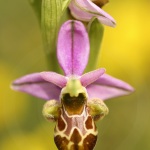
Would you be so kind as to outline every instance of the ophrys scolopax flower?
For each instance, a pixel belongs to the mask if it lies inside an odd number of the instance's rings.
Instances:
[[[128,84],[120,80],[106,74],[105,69],[101,68],[84,74],[82,74],[87,64],[89,55],[89,41],[87,32],[82,23],[78,21],[74,21],[70,20],[63,24],[60,30],[58,38],[57,51],[57,55],[59,63],[64,72],[65,76],[59,74],[54,72],[43,72],[30,74],[20,78],[14,81],[12,86],[14,90],[25,92],[37,97],[44,99],[49,101],[44,105],[43,112],[44,116],[49,120],[53,120],[56,121],[55,134],[54,140],[59,150],[71,150],[69,149],[92,150],[96,143],[98,133],[95,125],[95,121],[104,117],[108,113],[108,109],[102,100],[108,99],[110,98],[128,94],[133,91],[133,88]]]

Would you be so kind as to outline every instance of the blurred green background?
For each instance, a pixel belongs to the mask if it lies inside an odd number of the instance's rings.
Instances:
[[[117,23],[116,28],[105,27],[104,36],[98,66],[107,68],[107,73],[119,78],[131,84],[136,90],[133,94],[124,97],[116,98],[106,101],[106,103],[110,111],[109,115],[102,121],[97,123],[99,131],[99,138],[95,150],[148,150],[150,149],[150,77],[150,0],[128,0],[124,1],[116,0],[110,0],[110,3],[103,8],[112,15],[116,19]],[[53,140],[53,129],[55,124],[47,122],[42,116],[42,108],[44,101],[33,97],[26,94],[12,91],[9,86],[10,86],[11,81],[25,74],[47,70],[47,67],[44,53],[39,25],[36,16],[28,2],[28,0],[0,0],[0,150],[56,150]]]

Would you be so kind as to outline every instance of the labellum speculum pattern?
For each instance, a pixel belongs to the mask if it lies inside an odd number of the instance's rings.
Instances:
[[[65,108],[65,107],[66,106],[62,107],[60,115],[58,119],[57,124],[55,130],[55,137],[54,139],[58,149],[63,150],[92,150],[94,147],[96,143],[97,139],[97,133],[98,133],[94,122],[92,117],[90,116],[88,111],[88,107],[84,104],[85,105],[79,106],[83,109],[80,113],[78,112],[77,114],[72,111],[71,113],[75,113],[73,114],[71,116]],[[82,98],[81,94],[78,98],[81,96]]]
[[[18,79],[13,82],[12,87],[15,90],[25,92],[32,95],[43,99],[48,100],[43,108],[43,114],[45,118],[49,120],[56,121],[54,140],[58,149],[61,150],[92,150],[96,144],[97,138],[98,133],[95,125],[95,121],[101,119],[108,113],[108,109],[102,100],[108,99],[113,97],[117,97],[122,95],[126,95],[133,91],[133,88],[128,84],[105,73],[105,69],[101,68],[84,74],[82,74],[87,64],[89,55],[89,41],[87,32],[84,26],[81,22],[77,21],[69,20],[63,24],[61,28],[58,36],[57,51],[57,55],[58,61],[60,65],[64,72],[65,76],[59,74],[54,72],[43,72],[30,74],[22,77]]]

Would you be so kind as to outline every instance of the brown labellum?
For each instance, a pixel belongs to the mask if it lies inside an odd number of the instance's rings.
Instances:
[[[88,112],[87,106],[85,106],[81,114],[77,115],[69,115],[65,109],[61,109],[61,113],[59,117],[58,118],[57,123],[55,129],[55,135],[54,140],[58,150],[93,150],[95,146],[97,139],[97,135],[98,133],[96,128],[95,123],[92,117]]]

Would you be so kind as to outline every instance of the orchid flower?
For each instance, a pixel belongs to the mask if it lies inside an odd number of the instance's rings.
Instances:
[[[116,24],[115,20],[108,14],[100,8],[103,6],[103,5],[101,1],[97,0],[71,0],[69,7],[71,12],[72,16],[79,20],[84,21],[85,21],[89,22],[93,17],[97,17],[100,23],[104,24],[108,26],[114,27]],[[104,3],[106,3],[105,1]]]
[[[82,86],[86,89],[89,99],[93,97],[97,97],[103,100],[128,94],[133,91],[133,88],[128,84],[105,73],[105,69],[101,68],[82,75],[83,72],[87,64],[89,55],[89,41],[87,32],[83,25],[78,21],[68,21],[63,24],[60,30],[58,38],[57,51],[57,55],[59,63],[65,74],[65,76],[58,74],[54,72],[43,72],[30,74],[22,77],[18,79],[13,82],[12,87],[15,90],[24,92],[40,98],[46,100],[55,99],[59,101],[59,97],[62,90],[66,85],[69,82],[73,80],[79,80]]]
[[[84,26],[81,22],[70,20],[63,24],[60,30],[58,38],[57,51],[57,57],[60,65],[64,72],[65,76],[59,74],[55,72],[43,72],[30,74],[22,77],[18,79],[13,82],[12,87],[15,90],[25,92],[34,96],[44,99],[49,101],[44,105],[43,111],[43,115],[49,120],[53,120],[57,122],[55,129],[55,133],[54,140],[56,145],[59,150],[80,149],[92,150],[96,144],[98,132],[95,125],[95,121],[104,117],[108,113],[108,109],[102,101],[103,100],[119,96],[128,94],[133,91],[133,88],[128,84],[105,73],[105,69],[102,68],[83,74],[83,72],[87,64],[89,55],[89,41],[87,32]]]

